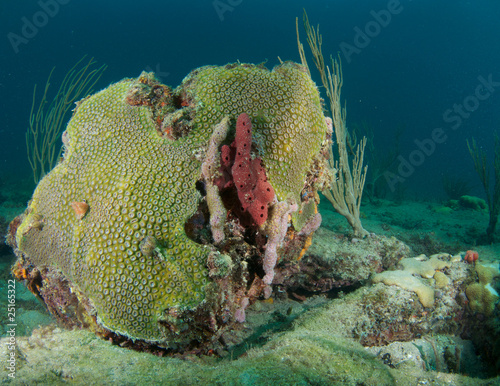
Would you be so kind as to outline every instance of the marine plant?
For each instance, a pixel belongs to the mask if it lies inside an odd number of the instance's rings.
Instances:
[[[486,231],[486,241],[491,244],[494,240],[494,235],[500,212],[500,138],[495,133],[494,140],[494,164],[493,168],[494,176],[494,181],[493,188],[491,188],[490,172],[490,168],[487,161],[487,156],[485,151],[479,148],[474,138],[473,137],[470,144],[467,140],[467,143],[468,148],[474,163],[474,167],[479,176],[484,189],[487,200],[489,215],[489,222]]]
[[[314,62],[320,74],[322,83],[326,91],[327,96],[330,102],[330,111],[333,119],[329,120],[330,131],[335,133],[336,143],[338,154],[338,160],[334,160],[333,149],[329,149],[330,160],[329,158],[330,169],[336,171],[336,176],[329,188],[322,193],[330,201],[337,212],[346,218],[353,230],[356,237],[365,237],[369,233],[363,228],[360,218],[360,208],[363,190],[366,178],[367,166],[363,166],[364,152],[366,144],[366,137],[363,137],[356,147],[352,161],[352,168],[348,150],[348,133],[346,121],[346,108],[342,107],[340,95],[343,82],[341,62],[331,57],[330,66],[325,65],[322,49],[322,37],[319,31],[319,26],[315,29],[311,27],[306,13],[304,11],[304,24],[307,36],[307,40],[313,56]],[[309,70],[303,46],[300,42],[298,26],[298,21],[296,21],[297,40],[302,63]]]
[[[66,74],[50,104],[48,94],[55,66],[51,71],[46,82],[40,102],[36,103],[37,95],[37,87],[35,83],[33,94],[28,128],[26,134],[26,143],[28,159],[33,173],[34,182],[38,183],[43,176],[55,166],[61,153],[59,142],[68,113],[76,101],[90,94],[107,66],[104,65],[96,69],[90,69],[95,63],[92,57],[85,65],[85,55]]]
[[[472,188],[470,182],[466,179],[462,177],[457,175],[453,175],[445,174],[442,178],[442,184],[443,188],[449,200],[457,200],[461,197],[470,195]]]

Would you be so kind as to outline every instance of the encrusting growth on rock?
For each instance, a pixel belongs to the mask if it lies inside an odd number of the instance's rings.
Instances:
[[[207,203],[210,214],[210,222],[212,234],[215,243],[219,243],[223,241],[224,237],[224,224],[226,215],[226,211],[220,197],[218,188],[214,182],[214,178],[217,176],[219,164],[219,154],[218,149],[224,139],[226,138],[229,125],[229,118],[225,117],[220,123],[215,126],[213,133],[209,141],[206,157],[202,165],[202,173],[206,186]]]
[[[242,113],[238,117],[236,124],[236,130],[235,139],[231,145],[232,146],[224,145],[221,150],[221,156],[222,166],[220,172],[221,177],[215,181],[220,190],[226,189],[234,186],[236,190],[239,201],[237,210],[249,214],[253,222],[259,226],[263,225],[266,221],[268,217],[268,209],[269,205],[275,198],[274,190],[266,175],[266,171],[263,165],[261,158],[257,156],[253,157],[251,153],[252,141],[252,124],[250,118],[246,113]]]
[[[73,202],[72,201],[71,206],[75,213],[76,217],[80,220],[86,215],[89,209],[89,205],[85,202]]]
[[[297,204],[291,204],[287,202],[280,202],[275,205],[270,223],[268,225],[269,232],[263,264],[263,267],[265,274],[263,281],[267,286],[265,290],[265,298],[269,298],[271,294],[271,285],[275,274],[274,269],[278,260],[278,256],[277,249],[280,243],[284,240],[288,227],[288,218],[291,213],[298,210]]]

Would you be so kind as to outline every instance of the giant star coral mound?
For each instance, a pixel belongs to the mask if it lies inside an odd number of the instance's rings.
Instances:
[[[260,66],[235,64],[221,67],[210,66],[194,70],[175,91],[157,82],[152,74],[143,73],[138,79],[123,80],[79,102],[63,136],[64,158],[38,185],[26,211],[12,226],[16,238],[11,240],[19,258],[12,272],[20,279],[26,280],[30,289],[42,298],[53,313],[66,325],[89,326],[106,337],[167,347],[182,347],[208,341],[219,330],[244,319],[244,308],[271,287],[262,281],[262,267],[265,249],[276,250],[288,243],[283,259],[295,259],[306,244],[307,235],[299,234],[300,229],[315,217],[318,191],[326,181],[324,149],[330,144],[317,88],[301,66],[286,63],[270,71]],[[254,129],[249,157],[260,160],[275,194],[274,199],[267,201],[269,217],[263,224],[246,224],[232,208],[238,192],[219,192],[211,180],[218,173],[202,174],[202,164],[213,172],[220,169],[220,150],[234,141],[236,121],[240,114],[246,114]],[[216,216],[220,229],[215,244],[210,226]],[[206,154],[211,137],[217,156]],[[268,235],[278,233],[282,238],[270,237],[276,245],[269,245]],[[288,208],[285,216],[274,207]],[[214,188],[207,199],[205,187]],[[217,205],[207,205],[207,200],[215,200]],[[213,140],[215,126],[219,142]],[[296,211],[292,225],[289,214]]]

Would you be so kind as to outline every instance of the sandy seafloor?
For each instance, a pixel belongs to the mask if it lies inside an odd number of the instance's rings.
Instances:
[[[334,384],[367,385],[500,385],[500,377],[495,377],[495,370],[481,359],[488,356],[469,340],[452,333],[445,334],[443,326],[452,321],[443,317],[443,302],[439,300],[434,308],[415,307],[413,315],[411,305],[418,305],[419,300],[414,292],[380,283],[375,285],[368,280],[355,288],[337,289],[323,293],[304,292],[277,298],[274,302],[258,301],[249,308],[246,321],[233,335],[225,338],[226,349],[209,356],[183,355],[160,357],[119,347],[97,337],[91,332],[83,330],[68,331],[56,326],[53,319],[33,295],[19,282],[16,287],[16,359],[14,378],[6,367],[8,330],[6,315],[2,315],[2,336],[0,352],[2,363],[1,382],[16,384],[84,384],[89,385],[112,384],[128,385],[143,384],[164,384],[277,385],[282,384],[313,385]],[[366,202],[362,207],[363,223],[366,229],[379,236],[394,237],[406,243],[411,249],[410,256],[431,255],[440,252],[447,252],[450,259],[469,248],[479,252],[479,263],[497,267],[500,262],[500,244],[476,246],[472,243],[486,228],[488,217],[487,212],[468,209],[443,210],[441,203],[408,201],[396,202],[380,200],[375,204]],[[362,255],[370,242],[349,238],[349,227],[344,218],[334,212],[325,199],[320,207],[324,222],[316,234],[310,252],[328,260],[338,247],[345,254]],[[416,323],[422,323],[422,333],[407,342],[408,335],[392,336],[390,345],[363,347],[359,342],[367,343],[371,337],[360,338],[360,331],[374,321],[365,300],[383,293],[388,306],[380,317],[389,326],[393,323],[410,323],[396,316],[396,309],[408,308]],[[3,185],[0,213],[3,229],[7,222],[23,211],[30,192],[21,193]],[[15,258],[9,248],[2,244],[0,262],[1,307],[5,311],[7,300],[7,282],[10,278],[10,268]],[[474,268],[461,261],[456,261],[444,271],[453,280],[448,289],[441,289],[443,300],[453,289],[455,278],[463,277]],[[500,311],[497,304],[495,312],[497,324]],[[485,319],[481,314],[470,318]]]

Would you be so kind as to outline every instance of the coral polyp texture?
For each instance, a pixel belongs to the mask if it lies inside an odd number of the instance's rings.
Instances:
[[[219,197],[217,187],[210,180],[216,178],[220,162],[220,149],[234,140],[236,120],[244,112],[253,125],[252,159],[260,158],[269,182],[276,193],[275,202],[268,202],[270,213],[268,222],[280,223],[273,215],[273,204],[287,200],[287,207],[316,206],[317,194],[303,195],[317,190],[312,177],[321,174],[324,147],[329,145],[317,88],[302,67],[287,62],[270,71],[260,66],[235,64],[222,67],[206,67],[193,71],[175,91],[158,83],[152,74],[143,73],[138,79],[123,80],[79,102],[63,136],[65,146],[63,159],[38,185],[26,211],[12,226],[17,226],[16,239],[11,241],[19,258],[12,272],[20,279],[32,278],[29,288],[43,298],[51,310],[60,310],[60,319],[68,319],[71,314],[79,325],[89,326],[104,336],[140,341],[164,347],[175,347],[209,340],[218,330],[234,322],[236,312],[240,321],[245,307],[262,293],[265,286],[256,268],[254,273],[243,260],[250,259],[261,265],[267,235],[266,224],[248,225],[247,233],[254,232],[253,242],[243,239],[244,224],[231,209],[231,197]],[[299,253],[306,243],[306,236],[289,237],[295,245],[287,249]],[[217,243],[213,243],[208,216],[217,227]],[[224,232],[233,239],[232,244],[219,243],[224,239]],[[284,235],[291,224],[284,223],[280,231]],[[205,192],[204,185],[211,188],[210,198]],[[213,171],[202,173],[202,165]],[[60,294],[55,298],[49,289]],[[217,203],[207,206],[208,199]]]
[[[277,67],[271,72],[264,68],[250,65],[238,65],[222,67],[209,66],[193,71],[186,81],[186,98],[194,100],[197,105],[195,121],[195,126],[202,128],[201,132],[206,135],[210,132],[210,128],[227,115],[234,118],[245,112],[252,120],[253,132],[253,140],[256,144],[266,168],[267,177],[274,188],[279,200],[284,200],[290,197],[297,200],[314,158],[318,154],[327,129],[320,102],[320,97],[316,87],[302,67],[292,63],[286,63]]]
[[[95,306],[100,323],[107,328],[139,339],[156,340],[161,336],[159,325],[163,312],[173,307],[194,307],[204,299],[203,289],[207,281],[205,263],[207,251],[186,236],[184,229],[185,220],[196,210],[199,194],[195,188],[199,164],[192,158],[192,151],[184,141],[173,142],[162,139],[157,133],[148,108],[133,107],[124,102],[133,81],[123,81],[81,102],[67,128],[70,144],[63,161],[41,181],[35,192],[26,217],[17,233],[17,244],[37,265],[51,266],[62,271]],[[89,210],[82,219],[71,203],[83,200],[88,204]],[[34,217],[43,220],[43,229],[31,227]],[[143,243],[155,239],[157,246],[148,252]]]

